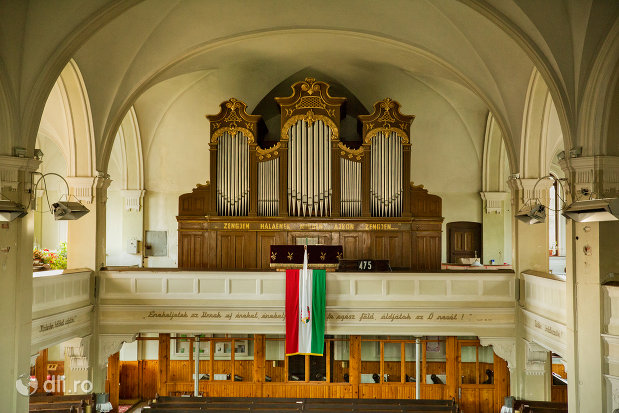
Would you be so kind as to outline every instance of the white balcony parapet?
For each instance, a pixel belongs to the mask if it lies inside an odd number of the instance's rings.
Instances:
[[[327,274],[327,304],[326,327],[328,334],[359,334],[372,332],[386,334],[460,334],[486,336],[512,335],[515,324],[515,276],[512,272],[490,273],[344,273],[336,272]],[[128,271],[102,271],[100,289],[101,328],[103,332],[121,331],[128,332],[189,331],[263,333],[280,333],[284,332],[285,272],[228,272],[150,270]]]
[[[47,271],[34,274],[33,283],[31,354],[35,354],[40,350],[62,342],[74,337],[84,337],[92,333],[94,298],[94,279],[91,269],[78,269],[76,270]]]
[[[521,309],[521,318],[525,333],[525,339],[543,346],[547,349],[567,358],[567,329],[566,324],[567,320],[566,307],[566,284],[564,276],[533,271],[522,272],[520,301]]]

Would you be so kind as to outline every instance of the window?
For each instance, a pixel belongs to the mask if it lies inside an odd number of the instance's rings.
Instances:
[[[459,343],[460,371],[460,384],[465,385],[469,384],[474,385],[484,384],[485,385],[494,385],[494,354],[492,346],[480,346],[477,341],[465,341]]]

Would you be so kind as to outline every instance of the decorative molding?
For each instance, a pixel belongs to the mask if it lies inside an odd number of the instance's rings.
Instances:
[[[515,338],[511,337],[480,337],[479,339],[482,346],[492,345],[494,353],[498,356],[508,362],[508,367],[511,371],[516,365],[516,345]]]
[[[514,197],[513,199],[517,199],[524,205],[534,200],[540,200],[541,204],[547,203],[546,200],[547,191],[555,182],[551,179],[533,178],[526,178],[522,179],[513,179],[509,181],[512,189],[519,192],[518,197]]]
[[[30,172],[34,172],[38,169],[41,162],[40,160],[33,158],[16,157],[0,155],[0,190],[4,190],[17,191],[19,184],[19,171]]]
[[[506,192],[479,192],[482,200],[486,201],[485,212],[488,214],[492,213],[501,214],[503,213],[503,201],[509,198],[510,193]]]
[[[92,342],[93,334],[88,335],[81,338],[80,347],[82,348],[82,352],[83,356],[87,358],[89,361],[89,365],[93,364],[92,363],[90,355],[91,346]]]
[[[248,144],[252,145],[256,143],[258,135],[258,124],[261,120],[261,115],[251,115],[246,112],[247,106],[244,102],[231,97],[229,100],[225,101],[220,104],[220,112],[215,115],[205,115],[210,123],[210,145],[215,147],[218,143],[218,138],[226,132],[235,137],[239,131],[247,140]]]
[[[145,190],[122,190],[121,192],[124,199],[124,204],[125,210],[129,211],[133,210],[134,211],[141,211],[142,203],[145,192]]]
[[[91,204],[95,201],[96,190],[105,190],[104,194],[98,192],[102,195],[101,202],[105,202],[107,199],[107,189],[111,183],[110,175],[101,174],[95,177],[91,176],[81,177],[65,177],[69,186],[69,193],[81,202]]]
[[[101,368],[105,367],[109,357],[119,351],[124,343],[129,343],[134,342],[137,336],[137,332],[133,334],[129,334],[99,335],[99,351],[98,366]]]
[[[607,388],[606,395],[607,401],[611,410],[608,411],[614,411],[614,409],[619,408],[619,377],[613,375],[605,374],[604,373],[604,377],[606,381],[606,390]]]
[[[69,193],[80,201],[86,203],[92,203],[94,198],[93,192],[93,188],[95,184],[96,177],[66,177],[67,182],[69,186]]]
[[[549,350],[543,347],[536,343],[532,342],[527,342],[525,350],[525,374],[534,376],[546,374],[546,363],[548,362],[548,358]]]
[[[570,180],[573,194],[579,194],[583,188],[593,193],[594,198],[616,197],[619,193],[619,157],[615,156],[590,156],[592,157],[567,158],[559,163]]]
[[[37,353],[30,356],[30,367],[34,367],[36,365],[36,361],[39,355],[39,353]]]
[[[400,112],[400,104],[396,101],[390,98],[386,98],[375,103],[373,113],[368,115],[360,115],[358,120],[362,123],[363,131],[363,144],[371,144],[373,139],[377,134],[383,132],[387,137],[392,132],[396,133],[401,139],[403,146],[410,146],[410,127],[415,117],[414,115],[405,115]]]

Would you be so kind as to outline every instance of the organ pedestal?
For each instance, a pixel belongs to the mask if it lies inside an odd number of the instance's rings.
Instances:
[[[292,85],[292,96],[275,99],[281,108],[280,141],[263,148],[258,142],[262,125],[260,116],[246,114],[246,104],[236,99],[222,102],[220,114],[207,116],[210,122],[210,181],[179,198],[179,267],[197,269],[268,269],[270,244],[293,244],[311,238],[319,243],[343,245],[345,259],[389,259],[392,268],[414,271],[435,271],[440,269],[441,253],[441,199],[410,183],[410,126],[415,116],[401,115],[398,102],[388,98],[376,103],[372,114],[358,116],[361,139],[344,142],[340,135],[340,121],[344,115],[345,98],[329,96],[327,83],[309,78]]]

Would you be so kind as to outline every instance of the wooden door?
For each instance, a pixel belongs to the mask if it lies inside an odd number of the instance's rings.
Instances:
[[[465,413],[493,413],[495,410],[495,392],[494,361],[495,357],[491,349],[479,346],[479,341],[475,340],[458,341],[457,351],[458,391],[458,401],[460,412]],[[492,371],[492,377],[486,374],[487,371]],[[489,361],[487,351],[491,352]],[[486,353],[484,358],[481,354]]]
[[[476,256],[482,258],[482,224],[474,222],[453,222],[447,224],[447,259],[449,263],[458,263],[458,258],[471,258]]]

